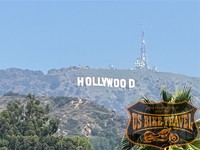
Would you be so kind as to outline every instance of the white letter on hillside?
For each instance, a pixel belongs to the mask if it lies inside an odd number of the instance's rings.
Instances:
[[[106,84],[106,78],[102,77],[101,80],[102,78],[102,86],[104,86],[105,88]]]
[[[135,80],[133,79],[129,79],[129,88],[134,88],[135,86]]]
[[[114,84],[114,87],[118,88],[120,83],[119,84],[119,79],[115,79],[113,80]]]
[[[107,80],[107,85],[108,87],[112,87],[112,85],[113,79],[111,78],[105,78],[106,82]]]
[[[92,85],[92,81],[91,77],[86,77],[85,80],[85,85],[87,86],[91,86]]]
[[[92,80],[93,86],[98,86],[98,85],[95,80],[95,77],[92,77]]]
[[[120,84],[121,88],[125,88],[126,86],[126,80],[125,79],[121,79],[120,82]]]
[[[77,85],[80,86],[84,86],[84,77],[77,77]]]

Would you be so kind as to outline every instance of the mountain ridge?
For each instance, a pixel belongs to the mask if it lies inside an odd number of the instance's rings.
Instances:
[[[37,73],[41,75],[47,75],[51,74],[56,71],[65,70],[81,69],[85,69],[100,70],[112,70],[127,71],[141,71],[143,70],[125,69],[117,69],[113,68],[115,69],[109,68],[89,68],[88,66],[84,67],[74,66],[69,66],[71,67],[61,68],[51,69],[47,70],[46,74],[44,71],[40,70],[25,69],[14,67],[7,68],[3,69],[0,69],[0,72],[5,71],[17,71],[22,72],[20,71],[24,72],[22,71],[29,72],[33,72]],[[152,70],[145,70],[147,71],[151,71],[159,73],[169,74],[173,74],[187,77],[194,78],[200,78],[200,77],[196,76],[185,75],[181,73],[171,72],[154,71]]]
[[[45,74],[41,71],[36,71],[25,69],[25,70],[17,68],[9,68],[5,70],[0,70],[0,95],[3,95],[8,92],[11,91],[15,93],[25,94],[30,93],[34,94],[34,95],[47,97],[52,96],[68,96],[84,98],[98,103],[121,114],[124,114],[126,106],[141,98],[143,96],[149,97],[151,99],[158,101],[160,97],[160,89],[164,87],[168,90],[174,92],[178,88],[185,86],[192,87],[193,100],[199,100],[200,96],[200,77],[191,77],[184,75],[172,73],[157,72],[150,70],[128,70],[106,69],[94,69],[87,67],[80,67],[72,66],[72,67],[57,69],[51,69]],[[108,87],[86,86],[77,86],[77,77],[102,77],[122,79],[135,79],[135,87],[131,89],[125,88]]]

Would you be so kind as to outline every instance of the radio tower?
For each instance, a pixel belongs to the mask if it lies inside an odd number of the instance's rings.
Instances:
[[[144,31],[142,31],[142,39],[141,46],[140,51],[141,49],[141,55],[139,59],[138,57],[135,63],[135,69],[150,69],[150,68],[148,64],[148,59],[146,55],[145,44],[144,35]]]

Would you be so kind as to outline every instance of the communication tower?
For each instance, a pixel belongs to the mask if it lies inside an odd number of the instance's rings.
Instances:
[[[148,59],[146,53],[145,44],[144,35],[144,31],[142,31],[142,36],[141,49],[140,47],[141,55],[139,59],[138,57],[135,63],[135,69],[150,69],[149,65],[148,64]]]

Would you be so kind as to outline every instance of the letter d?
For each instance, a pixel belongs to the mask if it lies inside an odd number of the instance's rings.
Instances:
[[[135,80],[133,79],[129,79],[129,88],[134,88],[135,86]]]

